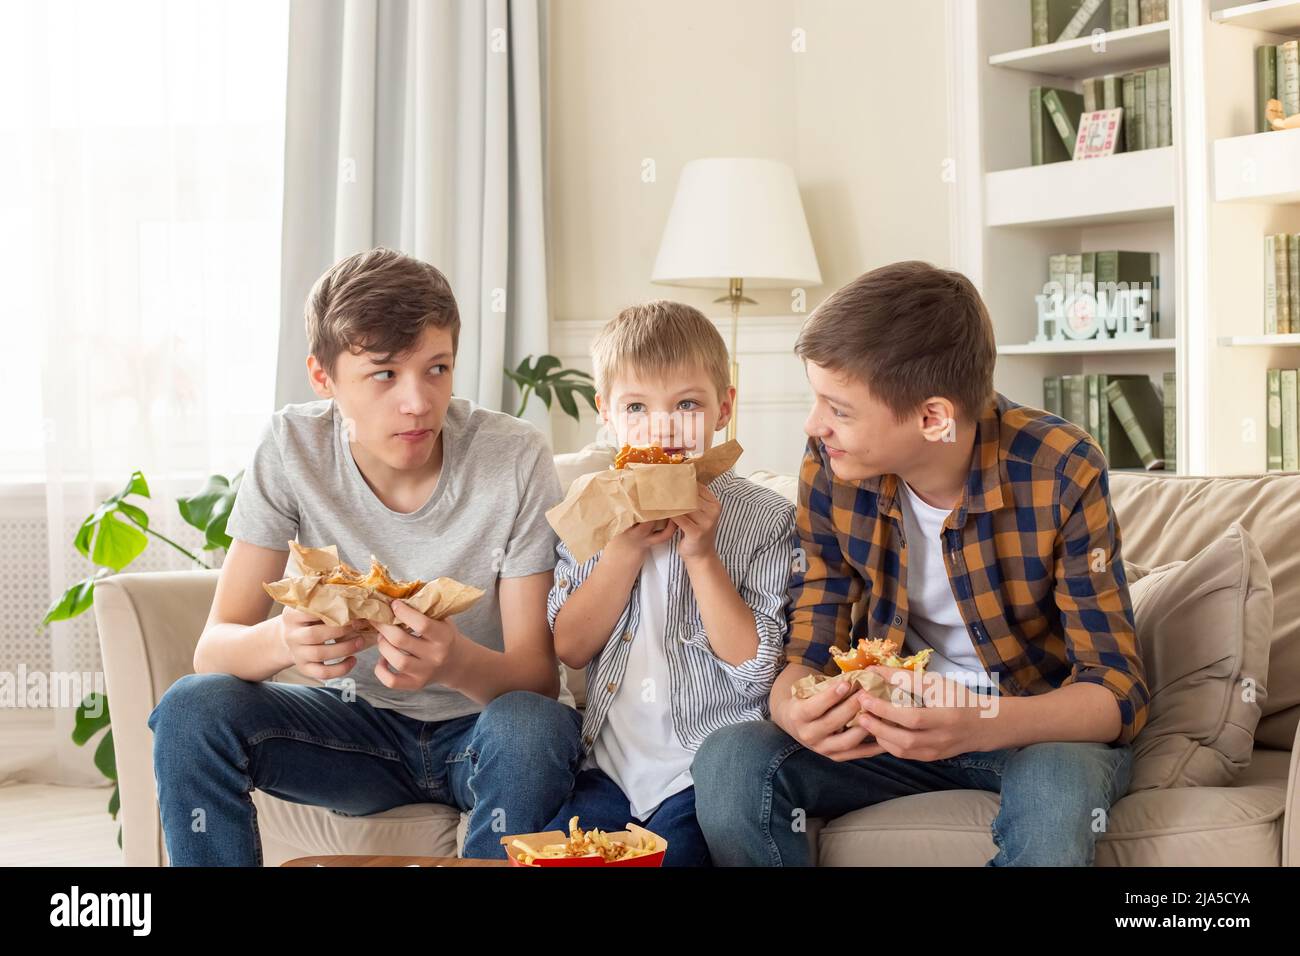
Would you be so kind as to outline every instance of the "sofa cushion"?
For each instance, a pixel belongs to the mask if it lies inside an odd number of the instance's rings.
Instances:
[[[1136,580],[1129,582],[1138,638],[1151,699],[1148,721],[1134,742],[1134,768],[1130,791],[1185,786],[1224,786],[1249,763],[1265,691],[1272,624],[1272,592],[1262,553],[1239,524],[1233,523],[1225,534],[1186,561],[1177,561],[1151,570],[1133,569]]]
[[[1150,790],[1130,794],[1116,803],[1108,817],[1108,829],[1097,838],[1096,866],[1280,866],[1289,754],[1260,748],[1249,766],[1229,786]],[[974,790],[946,790],[896,798],[851,812],[822,825],[818,833],[818,863],[827,866],[981,866],[996,854],[990,827],[1000,805],[999,794]],[[810,831],[822,821],[809,820]]]
[[[1271,577],[1274,607],[1269,689],[1256,735],[1256,744],[1290,751],[1300,720],[1300,549],[1296,545],[1296,529],[1300,527],[1300,474],[1209,477],[1166,475],[1155,472],[1116,472],[1109,474],[1111,498],[1121,529],[1123,557],[1147,568],[1190,557],[1216,539],[1233,520],[1239,522],[1262,552]]]

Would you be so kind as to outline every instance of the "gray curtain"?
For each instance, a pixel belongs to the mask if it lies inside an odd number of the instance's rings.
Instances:
[[[378,245],[393,247],[435,264],[448,276],[459,305],[462,324],[453,392],[496,410],[516,411],[517,393],[501,367],[515,367],[524,356],[548,351],[548,330],[544,214],[544,0],[292,0],[287,90],[281,316],[276,406],[315,399],[306,381],[303,307],[313,281],[338,258]],[[550,435],[548,416],[539,405],[526,415]]]

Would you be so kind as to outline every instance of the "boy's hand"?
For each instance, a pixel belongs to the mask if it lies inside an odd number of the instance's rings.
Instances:
[[[656,532],[654,521],[644,521],[633,525],[610,540],[603,551],[602,558],[609,557],[616,561],[625,560],[632,564],[639,566],[650,548],[671,538],[677,529],[673,519],[666,519],[663,527]]]
[[[978,706],[979,697],[964,685],[933,673],[918,674],[911,670],[875,665],[870,668],[888,681],[891,687],[903,689],[926,702],[925,707],[901,706],[858,692],[854,698],[866,712],[858,717],[858,725],[873,735],[884,750],[900,758],[921,761],[932,761],[970,752],[998,749],[989,736],[993,732],[995,721],[981,717],[987,713],[996,717],[996,709]]]
[[[434,620],[415,610],[401,600],[392,600],[391,605],[394,615],[401,624],[373,624],[379,634],[377,645],[381,658],[376,664],[374,673],[378,680],[391,689],[418,690],[437,680],[452,658],[460,633],[454,624],[446,620]]]
[[[834,761],[841,762],[875,756],[885,751],[877,742],[863,743],[869,732],[861,726],[845,726],[863,710],[857,695],[849,694],[850,684],[840,682],[833,687],[805,699],[789,698],[779,706],[772,704],[772,719],[784,731],[805,747]]]
[[[706,558],[716,553],[716,530],[722,507],[720,502],[706,486],[700,483],[697,510],[676,517],[672,519],[682,531],[682,538],[678,545],[678,553],[684,559]]]
[[[305,676],[321,680],[345,676],[356,664],[355,655],[373,641],[374,635],[355,622],[336,627],[325,624],[314,614],[287,607],[277,619],[281,638],[297,670]],[[328,665],[324,661],[339,661]]]

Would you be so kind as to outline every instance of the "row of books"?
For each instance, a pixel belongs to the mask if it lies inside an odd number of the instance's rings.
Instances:
[[[1145,374],[1079,374],[1044,377],[1043,396],[1045,410],[1083,427],[1097,442],[1111,468],[1135,468],[1177,470],[1175,372],[1165,372],[1162,394]]]
[[[1129,152],[1172,145],[1172,116],[1170,106],[1170,66],[1166,65],[1120,74],[1108,74],[1083,80],[1081,93],[1050,87],[1033,87],[1030,91],[1030,129],[1031,165],[1072,160],[1081,116],[1099,110],[1122,109],[1122,137],[1115,152]]]
[[[1152,326],[1158,328],[1159,312],[1159,253],[1110,250],[1082,253],[1054,253],[1048,256],[1048,284],[1058,283],[1066,296],[1078,288],[1096,294],[1098,290],[1111,288],[1113,284],[1125,283],[1127,288],[1148,286],[1151,290],[1150,311]]]
[[[1267,427],[1266,431],[1267,471],[1300,471],[1300,412],[1298,408],[1297,369],[1268,369],[1267,374]]]
[[[1032,42],[1034,46],[1065,41],[1089,34],[1097,29],[1116,30],[1169,19],[1168,0],[1031,0],[1031,30]]]
[[[1264,258],[1265,302],[1264,329],[1266,334],[1300,332],[1300,234],[1281,233],[1264,236]]]
[[[1276,99],[1280,101],[1285,115],[1290,116],[1300,112],[1300,44],[1294,39],[1279,45],[1262,45],[1255,49],[1256,109],[1256,132],[1266,132],[1272,130],[1266,116],[1267,100]]]

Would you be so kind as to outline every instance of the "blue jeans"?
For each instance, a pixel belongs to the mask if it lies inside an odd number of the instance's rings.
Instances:
[[[695,815],[695,794],[692,786],[667,798],[644,820],[633,817],[628,799],[614,780],[598,768],[580,771],[576,779],[573,792],[566,804],[544,830],[558,829],[568,834],[570,817],[579,816],[579,825],[585,830],[596,828],[609,831],[623,830],[630,821],[663,837],[669,843],[663,866],[710,866],[709,852]]]
[[[901,759],[889,754],[838,763],[802,746],[772,722],[764,720],[725,726],[707,737],[699,749],[692,768],[699,821],[716,865],[811,865],[812,850],[805,828],[794,824],[813,818],[831,818],[896,797],[939,790],[972,789],[1001,793],[1001,807],[992,824],[992,838],[998,850],[987,866],[1091,866],[1097,837],[1093,823],[1127,792],[1132,766],[1131,747],[1093,743],[1044,742],[1017,748],[969,753],[930,762]]]
[[[569,793],[581,756],[579,712],[553,699],[522,690],[503,694],[478,714],[437,722],[423,721],[371,705],[360,698],[347,702],[340,687],[250,682],[225,674],[190,674],[175,682],[150,714],[159,805],[168,854],[173,866],[261,865],[262,854],[251,790],[256,789],[291,802],[325,807],[344,815],[367,815],[410,803],[444,803],[470,813],[462,855],[467,858],[505,859],[501,836],[541,830]],[[411,855],[429,855],[433,848],[412,846]]]

